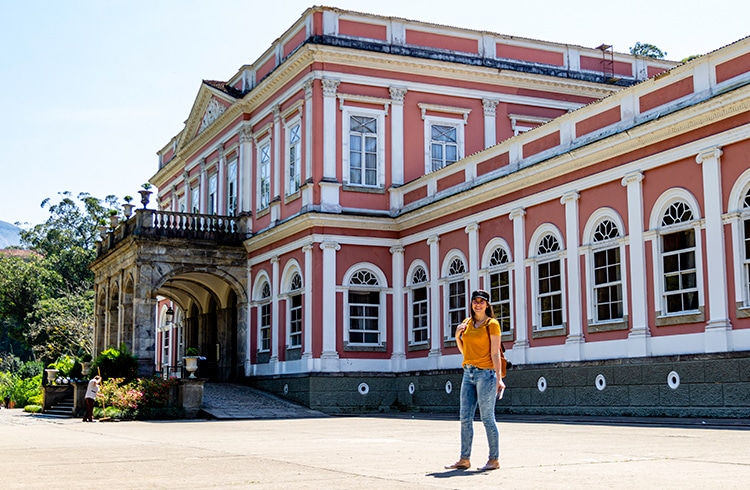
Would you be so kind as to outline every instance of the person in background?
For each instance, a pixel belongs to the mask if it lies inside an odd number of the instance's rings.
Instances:
[[[478,290],[471,294],[470,316],[457,327],[455,335],[457,346],[463,357],[463,376],[460,393],[460,410],[461,442],[460,459],[452,465],[447,465],[445,469],[467,469],[471,467],[470,458],[473,440],[473,420],[478,405],[487,437],[489,448],[489,457],[487,463],[478,469],[482,471],[499,469],[499,434],[495,418],[495,405],[497,397],[505,388],[501,373],[501,361],[500,357],[501,331],[499,322],[495,319],[488,291]]]
[[[83,418],[83,422],[93,422],[93,410],[96,397],[100,396],[99,391],[99,386],[101,382],[101,377],[97,375],[89,381],[87,389],[85,396],[86,410],[85,414]]]

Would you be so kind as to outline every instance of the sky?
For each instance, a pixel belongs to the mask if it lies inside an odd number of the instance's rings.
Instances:
[[[0,0],[0,221],[31,226],[45,221],[50,213],[40,205],[46,197],[56,202],[61,192],[88,193],[96,197],[134,195],[159,167],[156,153],[182,129],[203,80],[229,80],[244,64],[251,64],[311,6],[318,5],[588,47],[610,44],[616,52],[627,52],[636,42],[650,43],[667,52],[666,59],[679,60],[694,54],[704,54],[750,35],[750,3],[746,0],[631,0],[627,2],[580,0],[381,0],[374,2],[355,0],[157,0]]]

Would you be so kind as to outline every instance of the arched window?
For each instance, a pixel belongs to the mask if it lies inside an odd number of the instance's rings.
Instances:
[[[359,346],[380,346],[382,342],[381,331],[382,317],[384,313],[383,299],[381,295],[382,289],[378,276],[368,269],[359,269],[351,275],[348,281],[347,302],[348,332],[348,345]]]
[[[302,289],[302,280],[300,274],[295,272],[291,278],[288,302],[288,325],[289,347],[294,348],[301,347],[302,343]]]
[[[504,247],[497,246],[491,253],[487,266],[489,274],[489,291],[494,314],[501,326],[501,331],[504,335],[510,333],[512,329],[511,312],[511,296],[510,269],[511,265],[509,255]]]
[[[458,325],[466,318],[467,312],[467,271],[463,260],[458,257],[453,257],[449,263],[446,276],[446,285],[445,292],[447,327],[446,337],[449,339],[455,338],[455,332]]]
[[[678,200],[669,205],[662,216],[661,226],[670,228],[669,232],[661,234],[661,249],[663,314],[673,314],[696,311],[699,307],[696,252],[696,240],[694,227],[682,227],[673,231],[672,228],[691,223],[694,219],[694,215],[687,203]]]
[[[429,292],[427,274],[425,268],[420,265],[415,268],[410,277],[411,313],[411,327],[410,344],[426,344],[429,339]]]
[[[270,285],[267,281],[262,284],[259,302],[259,341],[258,352],[269,352],[271,345],[271,292]]]
[[[558,238],[548,232],[540,238],[536,250],[536,315],[535,330],[564,328],[563,317],[563,292],[562,261],[558,253],[561,249]]]
[[[593,234],[592,271],[593,291],[592,297],[593,303],[592,319],[594,323],[621,321],[624,314],[622,265],[620,245],[617,240],[621,233],[616,223],[610,219],[604,218],[595,228]]]

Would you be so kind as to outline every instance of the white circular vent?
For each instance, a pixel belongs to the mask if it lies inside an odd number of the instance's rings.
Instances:
[[[540,392],[544,392],[547,388],[547,382],[546,378],[542,376],[538,380],[537,385],[538,389]]]
[[[680,378],[679,374],[675,371],[671,371],[668,375],[667,378],[667,382],[669,387],[674,390],[678,388],[680,384]]]
[[[364,383],[360,383],[358,387],[358,391],[361,395],[365,395],[369,393],[369,386],[368,384],[363,382]]]
[[[450,394],[452,391],[452,385],[451,381],[446,381],[445,386],[445,390],[447,394]]]
[[[605,389],[607,384],[605,376],[602,374],[598,374],[595,380],[595,382],[596,388],[600,391],[604,390]]]

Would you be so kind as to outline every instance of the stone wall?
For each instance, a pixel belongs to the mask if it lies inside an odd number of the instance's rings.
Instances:
[[[508,387],[502,400],[497,403],[497,413],[556,415],[647,416],[750,418],[750,352],[703,355],[610,360],[606,361],[517,366],[511,367],[505,380]],[[249,384],[327,413],[374,413],[408,411],[458,413],[461,370],[447,370],[381,375],[368,373],[320,374],[248,379]]]

